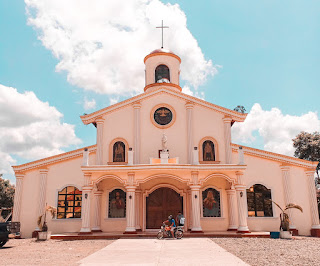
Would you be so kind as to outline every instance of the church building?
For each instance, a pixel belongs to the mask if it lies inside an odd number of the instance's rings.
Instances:
[[[233,124],[245,121],[247,114],[228,109],[183,93],[179,83],[181,58],[167,49],[157,49],[144,57],[145,69],[145,85],[143,93],[95,112],[80,117],[84,125],[92,124],[92,131],[96,130],[96,144],[86,147],[13,167],[16,178],[16,191],[14,202],[13,221],[21,222],[21,237],[30,238],[33,232],[39,230],[36,219],[44,213],[46,205],[57,207],[57,217],[52,219],[48,214],[47,219],[48,229],[54,233],[78,232],[80,234],[91,234],[97,232],[135,233],[139,231],[146,232],[158,229],[171,213],[175,218],[180,210],[185,216],[185,229],[194,232],[223,232],[230,231],[243,232],[279,231],[280,221],[280,211],[270,200],[277,202],[281,207],[291,202],[300,205],[303,209],[303,213],[295,209],[289,211],[291,229],[295,234],[320,236],[319,218],[314,181],[314,174],[317,163],[236,144],[232,142],[231,129]]]

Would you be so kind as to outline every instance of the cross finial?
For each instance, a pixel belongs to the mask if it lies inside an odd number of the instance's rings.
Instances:
[[[162,44],[161,48],[163,48],[163,29],[166,28],[170,28],[167,26],[163,26],[163,19],[162,21],[162,25],[155,28],[161,28],[162,30]]]

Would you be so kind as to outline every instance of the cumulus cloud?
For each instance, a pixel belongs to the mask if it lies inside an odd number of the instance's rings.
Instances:
[[[165,30],[164,48],[172,50],[182,58],[181,73],[181,79],[194,89],[205,82],[209,75],[214,75],[217,71],[211,60],[206,60],[196,40],[188,29],[186,15],[177,4],[165,4],[158,0],[135,0],[123,2],[116,0],[103,1],[99,0],[40,0],[25,0],[29,24],[38,30],[39,38],[45,47],[50,50],[59,61],[56,71],[67,71],[68,81],[72,84],[97,93],[120,95],[141,93],[144,86],[144,69],[143,58],[151,51],[161,47],[161,31],[155,27],[160,25],[162,19],[170,28]]]
[[[84,109],[87,110],[93,109],[96,108],[96,103],[95,99],[88,100],[85,96],[84,101]]]
[[[273,108],[270,110],[263,110],[260,104],[257,103],[253,105],[244,123],[236,123],[232,128],[232,135],[234,143],[240,142],[250,144],[254,143],[256,139],[253,134],[256,130],[263,139],[265,150],[288,155],[293,157],[294,151],[292,140],[298,134],[302,131],[312,132],[316,131],[320,131],[320,122],[317,113],[313,112],[309,112],[300,116],[287,115],[283,114],[281,110],[277,108]]]
[[[19,156],[26,159],[31,160],[37,159],[57,154],[63,152],[62,148],[71,145],[81,144],[81,140],[76,137],[74,130],[74,126],[60,121],[64,117],[56,108],[51,106],[46,102],[40,101],[33,92],[28,92],[20,93],[14,88],[5,86],[0,84],[0,163],[0,173],[12,173],[11,165],[16,163],[14,156]]]

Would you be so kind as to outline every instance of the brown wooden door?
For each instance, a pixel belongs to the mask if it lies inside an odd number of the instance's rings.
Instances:
[[[146,202],[146,229],[156,229],[161,227],[163,221],[167,220],[168,216],[171,215],[175,218],[179,211],[183,211],[183,198],[178,193],[173,190],[169,188],[159,188],[153,192],[147,197]]]

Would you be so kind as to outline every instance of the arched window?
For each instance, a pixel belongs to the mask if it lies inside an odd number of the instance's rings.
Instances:
[[[273,217],[272,205],[271,198],[271,190],[260,184],[256,184],[247,189],[247,192],[248,215],[250,217]]]
[[[169,68],[165,65],[158,65],[155,71],[155,82],[170,82],[170,73]]]
[[[215,161],[215,148],[214,144],[211,140],[207,140],[203,142],[202,147],[202,155],[203,161]]]
[[[75,187],[73,186],[68,186],[58,192],[58,204],[57,217],[58,219],[69,218],[81,218],[81,210],[82,196],[82,192]]]
[[[126,192],[120,189],[115,189],[109,193],[109,206],[108,217],[111,218],[125,218],[126,216]]]
[[[203,217],[221,217],[220,200],[220,192],[213,188],[208,188],[202,192],[203,210]]]
[[[113,162],[124,162],[126,161],[125,154],[126,149],[125,145],[122,141],[118,141],[114,143],[113,148]]]

